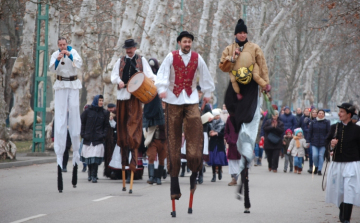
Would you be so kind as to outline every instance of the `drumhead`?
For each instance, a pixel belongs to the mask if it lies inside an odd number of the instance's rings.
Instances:
[[[131,93],[136,91],[142,84],[145,78],[145,77],[144,73],[140,72],[137,73],[132,77],[131,78],[128,82],[127,87],[128,92],[130,92]]]

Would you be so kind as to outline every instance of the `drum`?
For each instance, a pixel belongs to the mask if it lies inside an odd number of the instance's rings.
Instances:
[[[139,72],[135,74],[134,74],[128,82],[127,87],[127,91],[133,95],[145,104],[149,103],[150,102],[154,99],[157,94],[157,89],[152,80],[147,77],[146,76],[143,72]]]

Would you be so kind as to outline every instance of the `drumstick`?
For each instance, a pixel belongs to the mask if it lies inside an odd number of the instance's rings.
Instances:
[[[122,166],[122,176],[123,186],[122,191],[126,191],[126,189],[125,182],[126,184],[125,177],[125,166]]]
[[[134,177],[134,171],[131,171],[130,185],[130,188],[129,193],[132,194],[133,181]]]

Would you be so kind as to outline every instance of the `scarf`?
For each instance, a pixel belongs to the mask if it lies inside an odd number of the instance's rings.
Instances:
[[[246,38],[246,40],[242,42],[240,41],[235,37],[235,41],[239,46],[240,47],[245,45],[248,41]]]
[[[218,132],[218,133],[221,132],[224,127],[225,123],[220,119],[216,120],[214,120],[212,121],[210,126],[211,130]]]
[[[316,120],[318,121],[322,121],[326,118],[325,117],[321,119],[317,117],[316,116]]]
[[[293,137],[296,143],[296,147],[299,148],[300,148],[300,141],[301,137],[295,136]]]

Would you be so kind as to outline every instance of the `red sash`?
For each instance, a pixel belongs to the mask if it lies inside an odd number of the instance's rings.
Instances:
[[[184,63],[181,56],[180,55],[178,50],[172,52],[173,56],[173,65],[175,72],[175,85],[173,91],[177,98],[178,97],[184,88],[189,97],[191,96],[192,92],[192,85],[196,70],[198,66],[198,55],[196,52],[192,51],[190,60],[187,66],[186,67]]]

